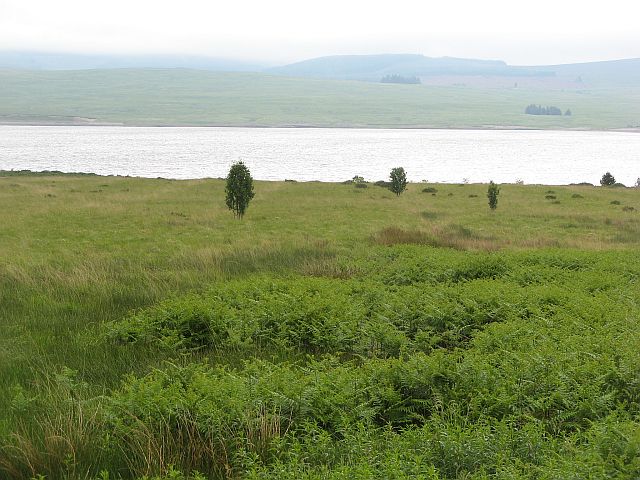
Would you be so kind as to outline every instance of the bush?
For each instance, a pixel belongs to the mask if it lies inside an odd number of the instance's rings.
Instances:
[[[488,188],[487,196],[489,201],[489,205],[491,210],[496,210],[498,203],[498,197],[500,189],[493,181],[490,181]]]
[[[390,177],[390,190],[398,196],[404,191],[406,190],[407,183],[406,174],[405,170],[401,167],[396,167],[391,170]]]
[[[555,200],[557,197],[554,195],[547,195],[546,194],[545,199],[550,200]]]
[[[392,183],[383,180],[379,180],[374,183],[374,187],[375,186],[386,188],[390,188],[391,184]]]
[[[610,172],[606,172],[602,177],[600,181],[601,186],[613,186],[616,182],[615,178]]]
[[[575,194],[572,194],[572,198],[579,199],[584,198],[583,196],[577,193],[573,193]]]
[[[619,205],[622,203],[618,200],[614,200],[609,203],[612,205]]]
[[[421,192],[426,193],[436,193],[439,191],[436,188],[432,187],[427,187],[421,190],[423,191]]]

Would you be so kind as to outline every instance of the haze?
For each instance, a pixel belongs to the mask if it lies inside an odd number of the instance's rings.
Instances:
[[[586,2],[540,0],[535,2],[491,1],[462,1],[443,3],[407,0],[394,2],[346,1],[301,2],[292,0],[217,2],[194,0],[178,2],[139,0],[88,1],[84,0],[41,1],[31,0],[0,0],[0,50],[76,52],[80,53],[183,54],[235,58],[272,64],[285,63],[322,55],[384,53],[388,52],[419,53],[429,56],[450,56],[504,60],[514,65],[567,63],[640,57],[640,30],[636,27],[639,10],[632,1],[615,0],[590,4]]]

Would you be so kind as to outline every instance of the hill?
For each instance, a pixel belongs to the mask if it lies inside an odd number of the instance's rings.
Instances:
[[[0,124],[86,124],[264,126],[491,128],[502,127],[529,128],[585,128],[614,129],[640,125],[640,88],[600,88],[562,91],[527,88],[473,88],[462,86],[401,85],[286,77],[256,73],[213,72],[184,69],[117,69],[109,70],[53,71],[0,70]],[[571,109],[574,116],[547,117],[524,115],[524,107],[533,103]]]
[[[382,78],[388,75],[398,75],[410,77],[420,77],[424,85],[458,85],[484,87],[525,86],[546,89],[581,89],[597,87],[614,87],[636,85],[640,84],[640,59],[632,59],[560,65],[534,66],[511,66],[502,61],[496,61],[454,58],[450,57],[432,58],[421,55],[349,55],[320,57],[266,70],[278,75],[315,78],[361,80],[378,82]]]
[[[258,71],[264,69],[264,65],[257,63],[246,62],[234,59],[187,55],[120,55],[60,53],[52,52],[28,52],[0,51],[0,69],[60,70],[78,70],[128,68],[185,68],[215,71]]]
[[[378,81],[386,75],[422,76],[439,75],[486,75],[509,76],[551,76],[554,72],[511,66],[502,61],[479,60],[448,57],[432,58],[421,55],[409,54],[386,54],[384,55],[347,55],[320,57],[279,67],[268,69],[269,73],[291,76],[355,80],[372,81]]]

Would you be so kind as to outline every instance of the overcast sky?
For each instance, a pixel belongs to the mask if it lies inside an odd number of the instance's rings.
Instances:
[[[95,53],[158,53],[204,55],[274,63],[284,63],[317,56],[337,54],[420,53],[429,56],[451,56],[503,60],[513,64],[547,64],[640,57],[640,7],[637,0],[535,0],[464,0],[367,0],[265,0],[259,1],[233,0],[0,0],[0,50],[26,50]]]

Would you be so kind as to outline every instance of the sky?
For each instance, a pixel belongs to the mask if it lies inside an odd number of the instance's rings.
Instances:
[[[435,57],[444,56],[503,60],[515,65],[537,65],[640,57],[640,3],[635,0],[580,1],[568,0],[439,0],[367,0],[265,0],[259,1],[237,0],[0,0],[0,50],[120,54],[182,54],[241,59],[275,65],[323,55],[393,53],[417,53]]]

